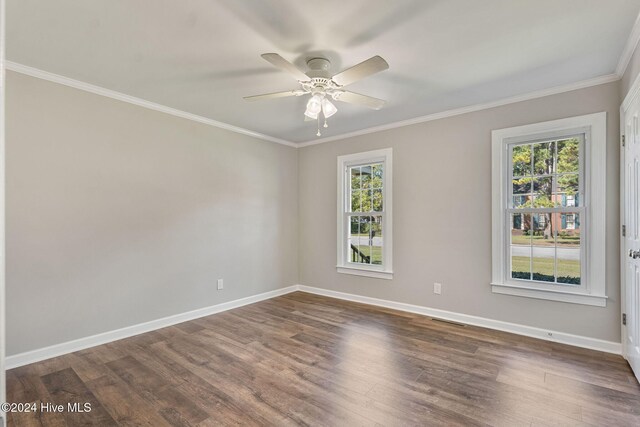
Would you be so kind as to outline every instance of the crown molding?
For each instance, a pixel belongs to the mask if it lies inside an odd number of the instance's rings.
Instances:
[[[486,103],[477,104],[386,124],[351,132],[304,142],[293,142],[263,134],[169,107],[148,101],[98,86],[45,71],[14,62],[6,61],[6,69],[16,72],[89,92],[186,119],[245,135],[295,148],[302,148],[308,146],[330,142],[411,125],[455,116],[548,96],[616,81],[621,77],[617,74],[610,74],[569,84],[541,90]]]
[[[297,144],[292,142],[221,122],[152,102],[88,83],[66,77],[14,62],[6,61],[5,68],[9,70],[26,75],[60,84],[99,95],[125,102],[178,117],[249,136],[259,139],[284,145],[291,147],[297,147]]]
[[[621,79],[626,70],[640,39],[640,14],[638,14],[635,21],[628,38],[624,48],[619,59],[615,72]]]
[[[446,118],[483,110],[520,102],[590,87],[617,81],[621,78],[616,74],[609,74],[590,79],[564,85],[536,91],[520,95],[486,103],[477,104],[427,115],[368,128],[343,134],[300,143],[297,146],[301,148],[304,147],[368,134],[392,129]]]

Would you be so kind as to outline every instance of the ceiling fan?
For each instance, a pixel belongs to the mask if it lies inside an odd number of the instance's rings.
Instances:
[[[320,57],[311,58],[307,60],[308,72],[304,73],[293,64],[276,53],[265,53],[260,56],[278,68],[291,74],[301,85],[301,89],[244,97],[248,101],[253,101],[293,96],[312,95],[308,101],[304,113],[305,121],[317,120],[318,126],[317,136],[321,136],[319,123],[321,112],[324,119],[324,128],[328,127],[326,119],[335,114],[337,109],[330,99],[367,107],[378,111],[385,104],[384,100],[344,90],[344,87],[369,76],[389,68],[388,64],[381,56],[375,56],[341,72],[332,76],[330,70],[331,63],[328,59]]]

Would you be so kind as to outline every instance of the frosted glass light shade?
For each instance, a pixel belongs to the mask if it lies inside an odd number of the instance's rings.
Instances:
[[[329,118],[337,112],[337,109],[334,104],[329,101],[328,99],[324,98],[322,101],[322,111],[325,118]]]
[[[305,116],[309,117],[313,119],[317,119],[318,115],[322,108],[322,104],[323,98],[321,95],[317,94],[311,97],[308,102],[306,107]]]

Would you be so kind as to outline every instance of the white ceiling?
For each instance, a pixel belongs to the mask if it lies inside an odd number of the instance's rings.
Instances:
[[[303,122],[304,98],[285,98],[253,103],[244,102],[243,96],[298,88],[296,81],[259,57],[264,52],[276,52],[304,69],[306,57],[324,53],[332,62],[335,72],[375,55],[382,55],[390,65],[390,69],[348,87],[352,90],[389,101],[380,112],[337,102],[339,110],[322,136],[332,136],[457,108],[492,101],[613,73],[640,8],[640,0],[323,0],[319,1],[263,0],[7,0],[7,60],[12,61],[285,140],[299,142],[315,140],[315,122]]]

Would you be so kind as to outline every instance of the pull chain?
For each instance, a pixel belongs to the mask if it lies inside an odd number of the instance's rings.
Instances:
[[[317,122],[317,132],[316,136],[321,136],[319,121],[319,117],[318,115]]]

